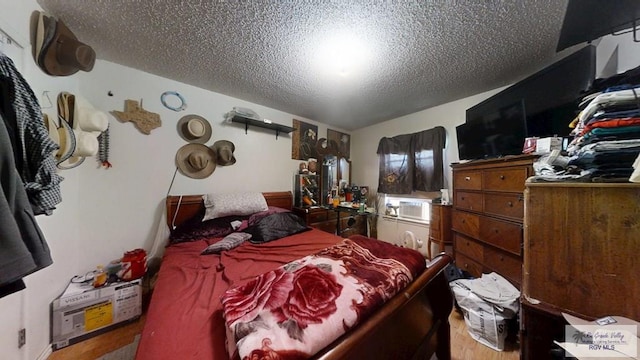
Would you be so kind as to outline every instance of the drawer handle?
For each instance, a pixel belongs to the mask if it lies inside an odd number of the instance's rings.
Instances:
[[[464,195],[463,197],[462,195],[461,200],[463,200],[464,202],[465,198]]]
[[[500,256],[500,261],[504,261],[504,256]]]
[[[465,268],[468,268],[469,266],[466,262],[464,265]]]
[[[513,207],[513,203],[510,201],[506,204],[510,207]]]
[[[460,221],[464,224],[466,221],[467,220],[463,219]]]
[[[501,180],[504,180],[505,178],[504,174],[503,176],[502,174],[500,177]]]
[[[466,245],[469,246],[470,245],[469,241],[466,241]]]
[[[469,181],[472,179],[468,176],[466,176],[465,179],[465,181]]]
[[[494,229],[494,230],[496,234],[500,232],[499,231],[498,229]]]

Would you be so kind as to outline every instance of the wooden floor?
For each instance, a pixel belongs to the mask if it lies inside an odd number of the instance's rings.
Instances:
[[[49,356],[48,360],[93,360],[132,342],[137,334],[141,333],[144,324],[145,314],[137,321],[106,333],[60,350],[54,352]],[[478,359],[487,360],[512,360],[519,359],[519,350],[517,345],[513,342],[507,342],[505,351],[499,352],[483,345],[471,338],[467,331],[462,314],[454,310],[450,317],[451,326],[452,356],[452,360],[474,360]]]
[[[133,342],[136,335],[141,333],[143,328],[146,314],[145,313],[136,321],[113,330],[70,346],[53,352],[48,358],[48,360],[94,360],[106,354]]]
[[[514,336],[508,337],[505,343],[505,350],[501,352],[492,349],[474,340],[469,334],[462,314],[454,309],[450,317],[451,331],[451,344],[452,360],[514,360],[519,359],[520,355],[518,345]]]

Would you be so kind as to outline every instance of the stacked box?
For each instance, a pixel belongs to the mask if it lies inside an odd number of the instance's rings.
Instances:
[[[142,312],[142,293],[141,278],[133,281],[112,283],[96,289],[90,284],[82,284],[70,283],[65,292],[52,302],[51,319],[51,339],[53,350],[57,350],[76,343],[138,319]]]

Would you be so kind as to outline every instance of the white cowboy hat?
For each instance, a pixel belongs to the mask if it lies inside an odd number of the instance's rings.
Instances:
[[[104,112],[97,109],[85,98],[75,95],[75,110],[73,116],[73,126],[75,129],[79,128],[84,131],[91,132],[96,136],[107,129],[109,125],[107,113]]]
[[[217,156],[217,161],[218,165],[225,166],[236,164],[236,160],[233,154],[235,150],[235,145],[231,141],[225,140],[220,140],[213,143],[213,148]]]
[[[217,156],[214,150],[202,144],[188,144],[183,146],[177,151],[176,158],[176,165],[183,175],[196,179],[201,179],[210,176],[214,171],[216,167],[216,160]]]
[[[212,129],[210,123],[204,118],[198,115],[191,114],[182,117],[177,124],[177,129],[180,136],[186,141],[190,143],[198,143],[203,144],[210,140]]]

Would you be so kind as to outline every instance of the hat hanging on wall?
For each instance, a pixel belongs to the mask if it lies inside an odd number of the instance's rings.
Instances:
[[[107,113],[97,109],[83,97],[75,95],[75,109],[73,121],[75,126],[76,125],[84,131],[92,132],[97,136],[108,128],[109,125]]]
[[[61,169],[69,169],[74,168],[83,163],[86,157],[94,156],[98,153],[99,145],[97,137],[100,132],[106,130],[108,122],[100,124],[98,121],[93,121],[90,128],[82,128],[82,123],[79,116],[84,110],[88,102],[83,99],[79,101],[85,105],[77,106],[79,98],[67,92],[61,92],[58,97],[58,116],[60,123],[58,130],[61,149],[63,153],[68,151],[73,148],[71,156],[65,159],[62,155],[58,161],[57,166]],[[75,146],[71,145],[75,142]]]
[[[92,70],[95,62],[96,55],[94,50],[90,46],[78,41],[76,37],[67,27],[62,21],[51,16],[47,16],[40,12],[36,24],[34,48],[34,59],[36,63],[45,73],[55,76],[66,76],[74,74],[80,70],[88,72]]]
[[[225,166],[236,164],[236,160],[233,154],[235,150],[235,145],[231,141],[225,140],[220,140],[213,143],[213,148],[217,156],[217,161],[218,165]]]
[[[47,114],[43,114],[43,118],[51,140],[59,146],[58,150],[54,155],[57,165],[70,158],[75,150],[76,145],[75,134],[69,125],[64,121],[58,122],[51,119]],[[56,124],[60,123],[60,125]]]
[[[211,138],[212,130],[210,123],[204,118],[198,115],[191,114],[183,117],[177,122],[177,130],[180,136],[186,141],[190,143],[197,143],[204,144]]]
[[[202,179],[211,175],[214,171],[216,167],[216,160],[217,156],[214,150],[202,144],[191,143],[183,146],[176,152],[176,165],[182,174],[191,178],[198,179]]]

